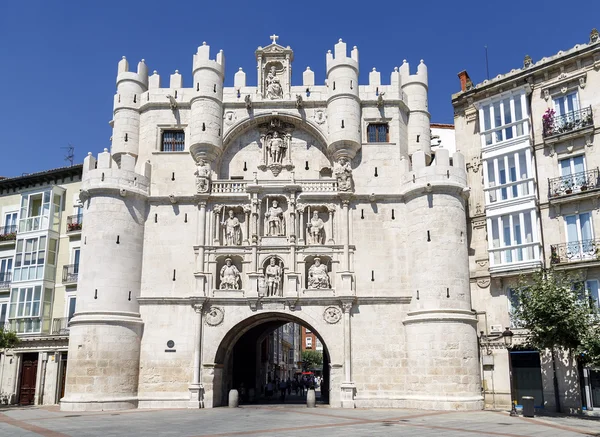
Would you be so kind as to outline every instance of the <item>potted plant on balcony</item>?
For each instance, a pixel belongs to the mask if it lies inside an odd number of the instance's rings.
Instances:
[[[560,259],[557,252],[557,248],[553,246],[551,246],[551,264],[558,264],[560,261]]]
[[[0,241],[8,241],[15,240],[16,238],[16,232],[11,232],[4,234],[0,234]]]
[[[548,108],[545,113],[544,113],[542,118],[543,126],[543,134],[544,136],[548,136],[553,134],[554,126],[554,120],[555,112],[552,108]]]

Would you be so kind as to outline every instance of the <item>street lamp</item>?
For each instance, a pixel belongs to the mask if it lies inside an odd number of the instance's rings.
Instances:
[[[517,417],[518,415],[516,408],[516,401],[514,397],[515,395],[514,381],[513,374],[512,361],[510,353],[510,348],[512,347],[512,343],[514,334],[507,326],[502,334],[503,339],[508,352],[509,371],[509,375],[511,392],[511,406],[510,417]]]

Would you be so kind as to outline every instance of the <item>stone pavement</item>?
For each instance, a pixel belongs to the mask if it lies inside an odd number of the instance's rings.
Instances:
[[[129,437],[161,436],[204,437],[247,436],[305,437],[310,434],[335,437],[368,436],[451,436],[507,436],[600,436],[600,420],[569,417],[547,417],[531,419],[509,417],[508,413],[487,411],[465,412],[367,409],[346,410],[323,407],[309,409],[301,405],[262,405],[258,406],[243,406],[237,409],[221,408],[197,410],[135,410],[116,412],[82,413],[62,413],[55,407],[13,407],[0,409],[0,437],[57,437],[76,436]]]

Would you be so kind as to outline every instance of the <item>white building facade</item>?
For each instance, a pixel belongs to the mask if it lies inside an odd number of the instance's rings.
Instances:
[[[453,96],[457,149],[465,155],[472,194],[468,206],[469,224],[471,288],[473,307],[477,310],[482,339],[497,336],[508,326],[517,334],[517,343],[521,342],[525,333],[511,323],[512,291],[521,275],[546,267],[567,270],[584,283],[590,297],[598,303],[598,281],[600,277],[594,229],[598,229],[599,161],[597,150],[600,103],[600,47],[598,32],[594,29],[587,44],[581,44],[535,63],[527,56],[522,67],[474,86],[465,70],[459,74],[462,91]],[[505,407],[510,405],[512,391],[515,402],[521,404],[522,396],[534,396],[536,407],[556,409],[556,394],[553,383],[551,356],[522,348],[509,353],[501,344],[482,341],[482,368],[486,406]],[[598,369],[579,368],[565,356],[557,370],[562,411],[589,411],[600,408],[600,374]],[[510,386],[509,369],[512,365],[514,387]]]
[[[250,389],[260,374],[259,359],[239,362],[239,351],[252,351],[267,327],[294,322],[315,332],[323,345],[326,396],[333,407],[397,407],[474,410],[482,408],[475,314],[470,300],[465,203],[469,195],[463,156],[440,147],[432,154],[429,112],[427,108],[427,68],[422,61],[412,75],[406,61],[391,73],[389,84],[382,84],[380,73],[372,69],[368,85],[359,85],[358,48],[349,50],[341,39],[327,55],[327,79],[319,85],[309,67],[303,74],[302,85],[291,85],[293,50],[274,42],[256,50],[258,85],[247,84],[244,71],[236,71],[233,87],[223,87],[225,60],[222,52],[211,58],[209,46],[203,43],[194,56],[192,87],[185,87],[178,71],[164,87],[157,72],[149,76],[143,60],[133,72],[124,58],[118,65],[111,150],[85,159],[81,196],[85,217],[77,311],[70,324],[69,361],[62,410],[180,407],[211,407],[226,404],[228,391],[241,381]]]

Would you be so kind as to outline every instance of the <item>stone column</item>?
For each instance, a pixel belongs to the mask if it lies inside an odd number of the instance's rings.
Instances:
[[[305,244],[305,231],[304,214],[304,210],[305,206],[303,205],[299,205],[298,207],[298,211],[300,215],[300,227],[299,234],[298,238],[299,244]]]
[[[219,244],[219,239],[220,223],[219,216],[221,212],[222,206],[223,205],[215,205],[213,208],[213,218],[212,216],[213,221],[212,225],[213,229],[212,228],[213,238],[213,245],[218,246]]]
[[[245,216],[245,231],[243,240],[244,244],[249,245],[251,240],[250,235],[250,224],[251,210],[250,206],[245,205],[243,208]]]
[[[292,165],[291,152],[291,140],[292,136],[291,134],[287,134],[285,135],[286,149],[286,153],[287,157],[286,162],[287,165]]]
[[[197,244],[199,247],[198,255],[196,263],[196,272],[204,272],[205,241],[206,221],[206,201],[200,201],[198,205],[198,217],[197,240]]]
[[[330,244],[335,244],[334,241],[334,226],[333,222],[334,210],[335,207],[333,205],[329,205],[328,207],[329,219],[329,225],[327,243]]]
[[[342,234],[343,252],[343,256],[342,271],[349,271],[350,267],[349,258],[349,200],[342,200],[342,228],[341,232]]]
[[[344,338],[344,381],[341,385],[341,400],[342,408],[355,408],[354,402],[355,386],[352,381],[351,364],[351,310],[353,305],[352,301],[344,300],[341,305],[343,312]]]
[[[196,314],[195,320],[194,351],[193,376],[192,381],[189,387],[190,395],[190,400],[188,404],[188,408],[204,408],[203,399],[204,389],[202,383],[201,367],[202,351],[203,305],[204,307],[204,302],[193,304],[193,307]]]
[[[262,152],[261,161],[260,165],[265,166],[266,166],[267,162],[267,151],[266,136],[265,134],[261,134],[260,139],[262,146]]]

